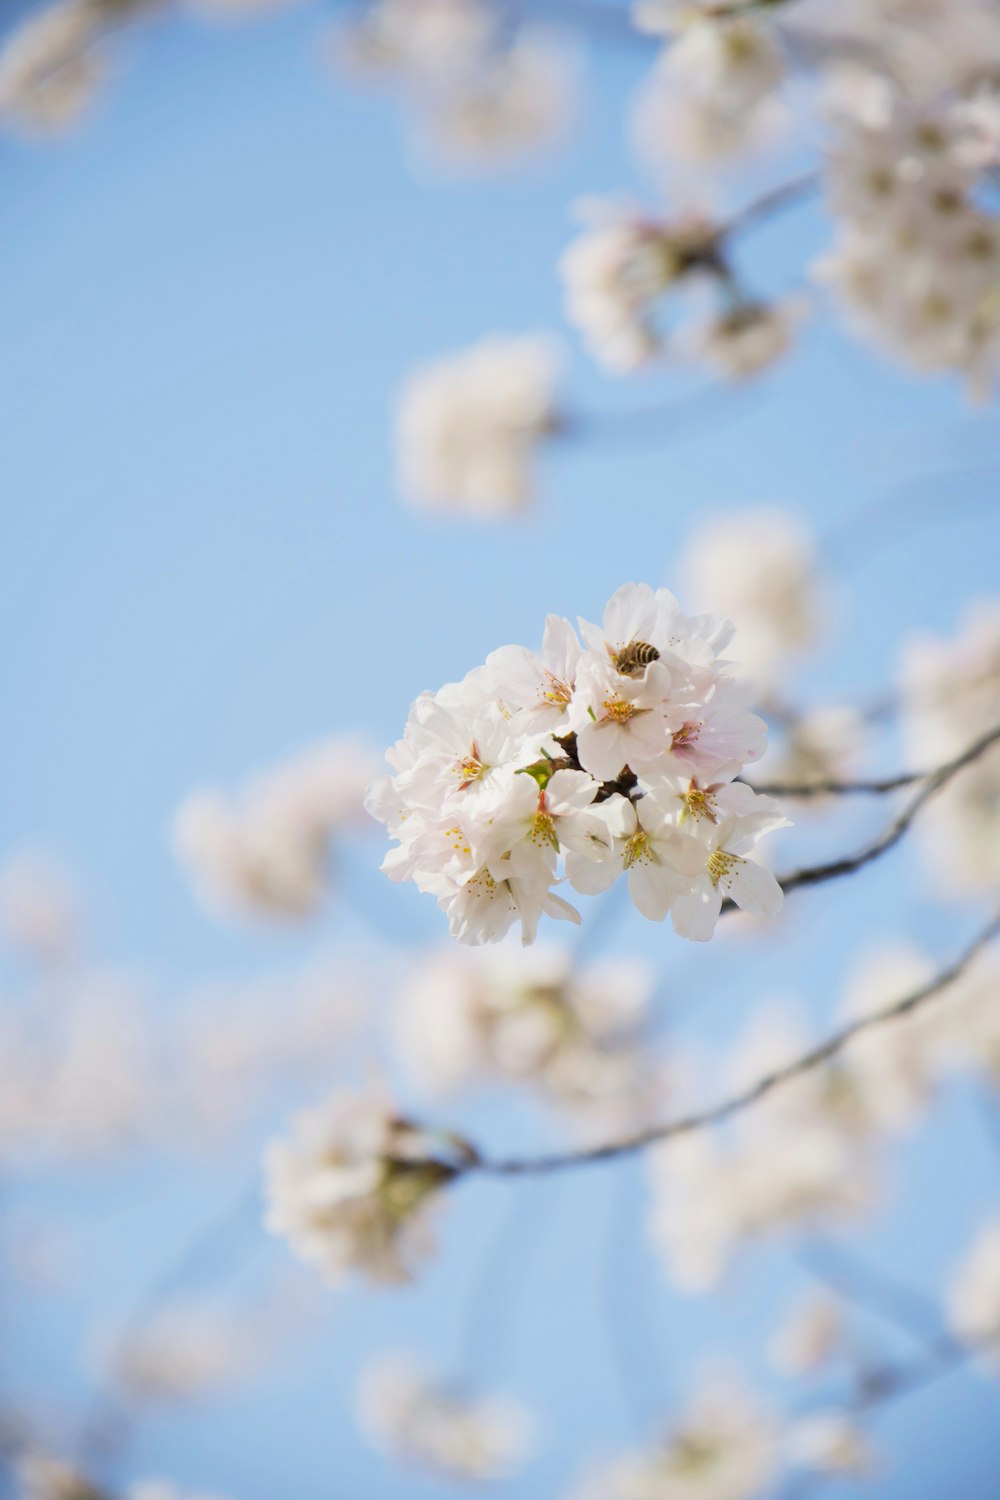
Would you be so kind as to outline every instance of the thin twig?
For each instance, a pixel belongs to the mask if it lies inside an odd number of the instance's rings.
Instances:
[[[946,773],[948,778],[982,753],[1000,734],[999,727],[965,750],[958,757],[933,770],[900,773],[884,778],[844,780],[832,779],[806,783],[749,783],[753,790],[761,794],[790,798],[807,798],[831,795],[885,794]]]
[[[659,1125],[651,1126],[630,1136],[581,1152],[566,1152],[526,1158],[492,1158],[477,1154],[461,1171],[501,1176],[541,1174],[597,1164],[640,1151],[662,1142],[715,1126],[742,1112],[781,1087],[817,1069],[842,1052],[855,1036],[905,1016],[935,997],[959,979],[976,956],[1000,933],[1000,914],[996,915],[952,963],[926,984],[891,1005],[849,1023],[803,1055],[757,1080],[753,1085],[708,1108]]]
[[[745,232],[776,213],[810,198],[818,191],[822,179],[820,171],[813,169],[791,178],[762,194],[733,215],[719,232],[718,238],[724,240]]]
[[[903,837],[925,804],[964,769],[1000,741],[1000,725],[980,738],[954,759],[928,775],[920,789],[899,814],[875,839],[854,853],[823,864],[799,869],[777,878],[785,893],[798,888],[818,884],[855,872],[894,847]]]
[[[964,1367],[995,1348],[1000,1340],[1000,1332],[974,1344],[966,1344],[945,1335],[930,1347],[927,1357],[907,1364],[889,1363],[870,1367],[862,1373],[855,1391],[846,1403],[847,1411],[858,1418],[872,1413],[930,1385]],[[816,1488],[843,1476],[832,1472],[812,1470],[795,1476],[779,1490],[778,1500],[801,1500]]]

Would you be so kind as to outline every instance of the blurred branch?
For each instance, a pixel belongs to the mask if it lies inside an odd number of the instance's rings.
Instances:
[[[772,216],[813,197],[819,189],[822,181],[822,174],[817,168],[793,177],[763,193],[740,210],[716,234],[716,240],[726,240],[755,227]]]
[[[1000,1330],[974,1345],[962,1343],[945,1334],[931,1346],[926,1358],[906,1363],[889,1362],[867,1368],[860,1375],[856,1390],[847,1403],[847,1411],[858,1418],[872,1413],[928,1386],[968,1365],[980,1356],[996,1349],[1000,1339]],[[842,1473],[811,1471],[797,1476],[779,1490],[778,1500],[800,1500],[822,1484],[845,1478]]]
[[[856,1036],[909,1015],[942,992],[959,979],[977,955],[1000,933],[999,912],[952,963],[926,984],[888,1006],[847,1024],[808,1052],[763,1077],[749,1087],[705,1109],[585,1151],[556,1153],[532,1158],[491,1158],[477,1155],[458,1175],[475,1172],[503,1176],[553,1172],[612,1160],[677,1137],[688,1135],[724,1122],[786,1085],[822,1066],[841,1053]]]
[[[894,776],[878,779],[839,780],[831,779],[807,783],[749,783],[756,792],[778,797],[805,798],[834,795],[863,794],[884,794],[921,782],[943,777],[940,786],[983,753],[1000,738],[1000,725],[957,756],[933,771],[900,773]],[[916,807],[911,806],[910,819],[927,798],[922,797]]]
[[[784,892],[817,884],[855,872],[888,851],[901,840],[923,807],[957,775],[1000,740],[1000,726],[997,726],[972,744],[963,753],[928,776],[920,790],[877,838],[854,853],[820,865],[802,868],[777,878]]]

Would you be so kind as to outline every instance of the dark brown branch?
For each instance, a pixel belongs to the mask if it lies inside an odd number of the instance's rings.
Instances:
[[[934,770],[901,773],[885,778],[845,780],[829,779],[806,783],[748,783],[758,793],[787,798],[808,798],[829,795],[884,794],[945,774],[948,778],[982,753],[1000,736],[1000,725],[965,750],[957,757]]]
[[[744,1111],[782,1086],[817,1069],[841,1053],[855,1036],[910,1014],[953,984],[982,950],[1000,933],[1000,914],[996,915],[952,963],[925,985],[883,1009],[849,1023],[805,1054],[759,1079],[753,1085],[708,1108],[659,1125],[651,1126],[627,1137],[585,1151],[556,1153],[530,1158],[492,1158],[478,1155],[460,1174],[475,1172],[504,1176],[554,1172],[613,1160],[671,1139],[713,1127]]]
[[[854,853],[820,865],[800,869],[777,878],[785,893],[801,887],[822,883],[854,872],[887,852],[901,840],[923,807],[957,775],[1000,740],[1000,726],[997,726],[972,744],[960,755],[929,775],[917,793],[878,837]]]

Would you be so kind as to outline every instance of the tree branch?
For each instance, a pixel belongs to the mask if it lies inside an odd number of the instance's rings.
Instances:
[[[999,912],[952,963],[925,985],[883,1009],[849,1023],[802,1056],[768,1074],[749,1087],[708,1108],[659,1125],[651,1126],[627,1137],[585,1151],[556,1153],[530,1158],[493,1158],[477,1155],[455,1175],[459,1176],[473,1172],[502,1176],[546,1173],[601,1163],[642,1150],[665,1141],[715,1126],[748,1108],[782,1086],[813,1071],[841,1053],[855,1036],[910,1014],[958,980],[976,956],[1000,933]]]
[[[1000,735],[1000,725],[965,750],[957,757],[934,770],[900,773],[887,778],[844,780],[830,779],[807,783],[748,783],[757,793],[788,798],[809,798],[827,795],[884,794],[947,773],[949,777],[985,751]]]
[[[888,851],[901,840],[923,807],[960,772],[1000,741],[1000,726],[997,726],[972,744],[956,758],[928,775],[919,791],[877,838],[854,853],[820,865],[803,868],[778,877],[779,883],[786,893],[797,888],[822,883],[856,871]]]

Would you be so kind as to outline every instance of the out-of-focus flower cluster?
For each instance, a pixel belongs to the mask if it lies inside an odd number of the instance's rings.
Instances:
[[[439,359],[416,372],[406,384],[399,402],[397,440],[400,484],[405,495],[416,505],[447,511],[457,510],[484,517],[500,516],[522,509],[532,497],[534,458],[540,441],[557,427],[556,382],[560,355],[554,341],[542,335],[488,338],[466,351]]]
[[[654,981],[648,966],[631,958],[575,966],[566,950],[540,946],[527,950],[502,946],[488,951],[450,947],[430,954],[410,971],[399,992],[393,1028],[401,1063],[417,1083],[435,1096],[492,1080],[534,1088],[558,1110],[568,1112],[578,1129],[608,1135],[635,1119],[662,1093],[662,1080],[654,1067],[645,1035]]]
[[[611,598],[601,627],[580,620],[583,645],[568,621],[550,615],[541,653],[517,646],[502,647],[458,683],[422,696],[413,704],[404,737],[387,755],[394,774],[374,784],[365,805],[399,841],[382,866],[393,880],[411,880],[438,899],[454,936],[469,944],[496,941],[520,920],[523,942],[533,942],[541,915],[579,922],[578,913],[556,891],[561,857],[569,884],[581,893],[597,894],[625,876],[633,903],[652,921],[671,915],[679,935],[708,940],[727,897],[748,911],[774,916],[782,893],[772,874],[752,858],[760,837],[787,824],[776,805],[734,778],[765,749],[765,725],[747,707],[747,691],[723,656],[733,630],[720,616],[686,618],[670,592],[628,583]]]
[[[591,202],[584,206],[592,223],[564,254],[561,264],[567,315],[597,359],[614,372],[627,374],[666,352],[694,357],[725,378],[738,379],[754,375],[782,357],[791,347],[794,332],[806,309],[802,297],[792,296],[766,303],[742,289],[726,256],[720,226],[696,214],[672,222],[610,202]],[[668,293],[683,289],[697,310],[693,321],[674,333],[660,320],[660,310]],[[707,296],[712,308],[707,319],[701,309]]]
[[[400,1460],[461,1481],[496,1481],[510,1476],[520,1468],[528,1456],[532,1440],[532,1421],[522,1405],[501,1396],[473,1394],[428,1375],[412,1357],[401,1354],[382,1356],[363,1372],[358,1395],[358,1413],[361,1426],[372,1442]]]
[[[407,1281],[434,1246],[428,1225],[428,1204],[461,1167],[464,1145],[456,1139],[439,1137],[398,1116],[381,1087],[364,1091],[342,1090],[296,1119],[288,1137],[270,1144],[265,1160],[268,1229],[287,1238],[297,1255],[335,1282],[354,1270],[380,1282]]]
[[[378,0],[339,25],[335,39],[335,58],[348,72],[369,80],[389,79],[406,91],[416,111],[421,135],[436,156],[474,166],[499,164],[557,141],[569,127],[576,105],[576,64],[564,37],[538,25],[506,25],[496,6],[482,0]]]
[[[363,821],[363,793],[373,773],[374,754],[366,744],[350,735],[335,738],[249,780],[234,799],[212,790],[192,793],[177,811],[174,834],[176,853],[192,875],[199,893],[210,907],[256,916],[299,918],[315,912],[330,884],[332,843],[340,833]]]

